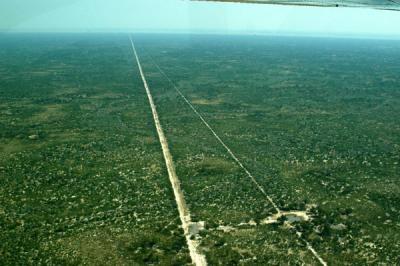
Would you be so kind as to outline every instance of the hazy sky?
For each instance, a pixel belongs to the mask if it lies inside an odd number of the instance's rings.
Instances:
[[[337,34],[338,33],[364,35],[389,35],[400,38],[400,12],[372,10],[368,9],[338,8],[296,7],[249,4],[233,4],[227,3],[193,2],[182,0],[0,0],[0,29],[8,31],[96,31],[100,30],[113,31],[121,30],[142,31],[173,31],[196,32],[200,31],[233,33],[240,32],[309,33]]]

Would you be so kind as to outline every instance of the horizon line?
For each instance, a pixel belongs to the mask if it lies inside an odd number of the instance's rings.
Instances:
[[[400,35],[382,34],[360,33],[342,32],[330,33],[307,31],[293,31],[295,32],[285,31],[280,32],[274,31],[254,31],[250,32],[242,31],[232,31],[206,30],[208,29],[194,31],[186,30],[173,30],[161,29],[157,30],[141,29],[116,29],[112,30],[108,29],[97,29],[79,30],[75,29],[65,30],[54,29],[32,30],[26,29],[10,30],[0,29],[0,34],[69,34],[135,34],[167,34],[190,35],[221,35],[223,36],[228,35],[232,36],[236,35],[241,36],[271,36],[294,37],[308,37],[331,38],[356,39],[373,39],[396,40],[400,40]]]

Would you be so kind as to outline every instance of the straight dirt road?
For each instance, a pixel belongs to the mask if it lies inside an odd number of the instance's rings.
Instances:
[[[154,64],[159,71],[168,81],[180,96],[198,117],[202,122],[210,131],[212,134],[225,149],[231,157],[239,166],[246,174],[249,178],[255,185],[258,189],[267,199],[269,201],[276,211],[278,216],[284,213],[278,206],[275,202],[270,195],[268,195],[264,189],[250,172],[239,159],[222,139],[200,113],[187,98],[175,84],[168,76],[152,58],[151,59]],[[305,240],[300,232],[296,231],[296,235],[305,243],[307,248],[319,262],[323,266],[327,266],[327,263],[318,253],[307,240]]]
[[[192,261],[196,266],[203,266],[207,265],[206,261],[205,256],[199,253],[198,249],[199,243],[195,239],[191,239],[191,235],[189,229],[190,225],[192,224],[190,214],[182,191],[180,186],[180,182],[176,174],[175,168],[171,154],[169,149],[167,140],[164,134],[155,105],[140,62],[138,55],[131,37],[130,38],[132,48],[139,70],[149,101],[153,116],[153,117],[161,146],[167,169],[169,178],[172,186],[180,217],[186,240],[189,250]]]

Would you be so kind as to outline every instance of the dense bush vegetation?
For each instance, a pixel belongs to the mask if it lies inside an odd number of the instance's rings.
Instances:
[[[400,260],[400,207],[399,188],[400,136],[399,43],[390,41],[273,37],[142,35],[135,38],[138,49],[176,165],[176,169],[194,222],[205,222],[205,228],[191,237],[198,239],[210,265],[319,265],[307,248],[307,241],[331,265],[392,265]],[[190,260],[145,92],[126,35],[0,35],[0,229],[0,265],[190,265]],[[277,217],[273,207],[154,66],[154,58],[199,110],[283,211],[304,211],[310,220],[292,219],[288,216]]]
[[[281,256],[273,252],[283,243],[288,243],[288,235],[283,233],[286,224],[259,225],[262,220],[275,212],[270,205],[207,129],[157,70],[152,61],[156,61],[210,123],[219,135],[236,154],[283,210],[307,210],[312,220],[293,224],[306,240],[332,265],[359,265],[374,264],[389,265],[400,259],[398,239],[400,222],[399,202],[400,116],[400,100],[399,79],[400,65],[399,42],[393,41],[274,37],[223,37],[197,36],[187,40],[178,36],[162,37],[143,38],[139,49],[148,55],[144,61],[152,89],[161,98],[157,102],[177,164],[177,169],[191,209],[197,218],[211,224],[209,231],[203,234],[203,244],[210,261],[216,264],[234,264],[238,259],[242,264],[259,265],[274,264],[274,259],[266,258],[261,262],[260,257],[274,254],[273,258],[280,258],[276,264],[288,264],[293,253],[294,261],[300,264],[309,256],[302,240],[291,242]],[[246,252],[237,253],[245,240],[236,236],[226,239],[226,235],[249,231],[243,223],[256,222],[245,239],[252,239],[266,228],[278,232],[281,237],[277,240],[266,234],[261,241],[250,241],[245,248]],[[237,230],[228,232],[217,230],[219,226],[232,226]],[[224,238],[222,248],[214,247],[213,242],[219,243]]]

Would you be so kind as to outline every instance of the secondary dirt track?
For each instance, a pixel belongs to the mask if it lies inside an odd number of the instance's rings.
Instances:
[[[175,168],[169,148],[168,143],[163,131],[155,105],[142,68],[140,62],[140,61],[133,42],[131,38],[130,39],[131,43],[133,52],[134,53],[139,70],[149,101],[153,116],[153,117],[164,157],[169,177],[173,190],[178,209],[179,214],[187,243],[192,261],[196,266],[203,266],[207,265],[207,263],[204,255],[200,254],[198,250],[199,243],[195,239],[191,239],[190,226],[192,224],[190,214],[183,194],[180,186],[180,182],[176,174]]]

